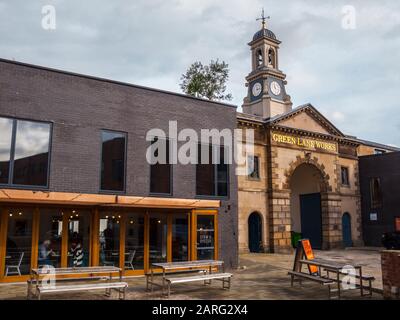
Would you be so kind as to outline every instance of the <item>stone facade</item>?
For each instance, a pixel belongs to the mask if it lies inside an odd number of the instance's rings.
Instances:
[[[292,109],[291,97],[286,93],[286,76],[279,68],[279,58],[278,53],[281,43],[272,31],[268,30],[263,22],[262,29],[257,32],[249,44],[252,58],[252,70],[246,78],[248,93],[244,99],[243,112],[237,115],[238,128],[255,131],[254,156],[259,157],[259,179],[255,180],[245,176],[238,176],[239,230],[239,252],[248,252],[252,241],[252,251],[259,241],[262,245],[255,251],[260,252],[287,252],[292,250],[292,232],[302,232],[301,196],[318,195],[320,204],[318,219],[312,228],[320,228],[322,249],[342,247],[346,237],[346,245],[362,245],[361,207],[358,156],[368,154],[372,154],[378,150],[385,151],[393,151],[390,147],[364,141],[344,134],[310,104],[305,105]],[[249,216],[253,214],[258,214],[261,227],[250,225]],[[253,235],[255,229],[261,234]]]
[[[260,159],[260,177],[257,181],[244,177],[238,176],[239,228],[239,252],[249,252],[249,235],[248,218],[254,211],[261,216],[262,226],[262,247],[259,251],[276,252],[287,252],[292,250],[291,240],[293,228],[294,212],[300,211],[297,204],[292,203],[293,199],[292,187],[294,174],[301,167],[309,167],[313,174],[316,186],[314,191],[321,194],[322,249],[343,248],[342,216],[347,212],[351,218],[351,239],[354,246],[363,245],[362,234],[358,155],[359,143],[349,139],[322,117],[312,105],[307,105],[298,108],[288,115],[293,118],[290,122],[287,115],[282,115],[281,119],[277,118],[272,122],[253,115],[239,114],[237,118],[239,128],[255,130],[255,143],[254,152]],[[275,133],[297,142],[305,140],[326,142],[333,149],[329,151],[299,144],[277,142],[272,138]],[[347,169],[349,184],[343,184],[341,175],[342,167]],[[301,122],[295,119],[300,116]]]

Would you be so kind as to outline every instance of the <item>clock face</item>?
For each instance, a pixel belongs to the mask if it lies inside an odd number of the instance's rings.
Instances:
[[[262,87],[261,83],[258,82],[254,84],[252,88],[252,93],[254,97],[258,97],[261,93],[262,91]]]
[[[273,81],[272,83],[271,81],[270,87],[271,91],[275,96],[279,96],[281,92],[281,87],[279,83],[275,81]]]

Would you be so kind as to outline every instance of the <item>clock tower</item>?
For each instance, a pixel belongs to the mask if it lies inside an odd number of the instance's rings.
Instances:
[[[280,42],[276,37],[274,33],[266,28],[266,20],[270,17],[264,17],[264,10],[261,18],[256,20],[262,20],[262,28],[254,35],[252,41],[248,44],[251,48],[252,60],[252,70],[246,78],[246,85],[248,88],[248,94],[243,103],[243,112],[263,117],[264,119],[273,117],[287,112],[292,109],[292,104],[290,96],[286,94],[285,85],[287,84],[286,80],[286,76],[283,72],[279,70],[279,57],[278,53]]]

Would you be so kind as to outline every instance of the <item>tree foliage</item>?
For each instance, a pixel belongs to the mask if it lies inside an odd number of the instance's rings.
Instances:
[[[220,62],[218,60],[214,61],[212,60],[209,65],[204,65],[198,61],[193,63],[188,69],[185,74],[182,74],[180,86],[184,93],[195,97],[204,98],[211,100],[232,100],[232,94],[225,94],[226,88],[226,84],[229,78],[229,70],[228,65],[224,61]]]

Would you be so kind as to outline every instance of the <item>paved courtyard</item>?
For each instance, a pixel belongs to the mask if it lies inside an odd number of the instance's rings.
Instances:
[[[328,288],[309,282],[304,282],[302,286],[296,284],[292,289],[287,273],[293,266],[293,255],[275,254],[246,254],[240,256],[240,268],[234,272],[231,290],[221,290],[221,282],[215,282],[210,286],[205,286],[200,283],[175,285],[170,299],[184,300],[197,299],[246,299],[290,300],[328,299]],[[344,261],[350,264],[355,263],[362,264],[366,274],[374,275],[376,279],[374,287],[378,289],[382,289],[380,259],[380,252],[375,250],[353,250],[316,251],[316,255],[321,258]],[[165,299],[159,290],[155,290],[153,294],[145,291],[145,277],[128,278],[129,287],[127,293],[127,299],[137,300],[160,299]],[[1,284],[0,289],[0,299],[26,299],[26,284]],[[95,292],[44,295],[42,299],[88,299],[92,300],[107,299],[101,291]],[[343,293],[342,299],[360,299],[359,290]],[[374,293],[372,299],[383,299],[380,293]],[[113,293],[113,298],[117,299],[117,294]]]

